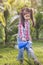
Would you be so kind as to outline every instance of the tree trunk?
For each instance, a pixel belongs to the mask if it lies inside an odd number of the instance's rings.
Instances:
[[[5,44],[7,44],[7,25],[5,28]]]
[[[7,34],[8,36],[7,29],[7,20],[9,13],[7,8],[5,12],[4,10],[4,15],[6,22],[5,33],[5,43],[6,45],[8,41],[7,38],[8,37]]]
[[[38,41],[39,37],[39,32],[37,28],[36,30],[36,38]]]

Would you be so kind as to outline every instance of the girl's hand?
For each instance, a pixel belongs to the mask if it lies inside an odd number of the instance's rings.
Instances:
[[[26,40],[23,36],[22,41],[26,41]]]

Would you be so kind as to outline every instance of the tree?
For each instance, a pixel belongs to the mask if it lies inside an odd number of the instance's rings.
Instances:
[[[36,19],[36,28],[35,26],[36,32],[36,39],[39,39],[39,34],[40,28],[42,24],[42,14],[38,11],[35,17]]]
[[[35,0],[31,0],[31,7],[33,8],[37,8],[37,1]]]

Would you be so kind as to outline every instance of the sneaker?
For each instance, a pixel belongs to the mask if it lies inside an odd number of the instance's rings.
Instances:
[[[36,59],[34,62],[35,65],[40,65],[40,64]]]
[[[20,60],[20,65],[24,65],[23,62],[23,60]]]

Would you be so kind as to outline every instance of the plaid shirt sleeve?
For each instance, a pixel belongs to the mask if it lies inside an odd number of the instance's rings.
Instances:
[[[22,38],[22,34],[23,36],[22,30],[22,26],[20,22],[19,21],[18,28],[18,36],[21,40]]]

